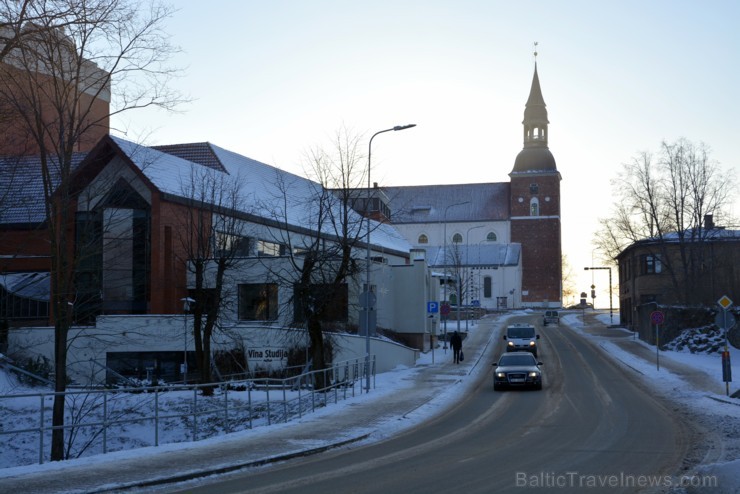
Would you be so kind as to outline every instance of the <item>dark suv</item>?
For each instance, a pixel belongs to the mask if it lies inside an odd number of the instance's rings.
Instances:
[[[537,356],[537,344],[536,340],[540,338],[540,335],[536,333],[534,326],[527,324],[515,324],[507,326],[503,339],[507,341],[506,352],[517,351],[526,351],[530,352],[535,356]]]

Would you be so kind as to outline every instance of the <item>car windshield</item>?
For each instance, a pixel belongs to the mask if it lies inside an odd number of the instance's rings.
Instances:
[[[534,335],[534,327],[522,327],[520,328],[508,328],[508,338],[532,338]]]
[[[536,363],[532,355],[505,355],[501,357],[498,366],[531,366],[536,364]]]

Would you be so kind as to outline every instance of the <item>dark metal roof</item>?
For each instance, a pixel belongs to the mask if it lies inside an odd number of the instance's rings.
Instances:
[[[391,223],[399,224],[412,223],[436,223],[444,221],[454,222],[467,221],[485,221],[508,220],[510,216],[510,183],[499,183],[461,184],[383,187],[382,190],[388,198],[391,211]]]
[[[211,168],[221,171],[227,171],[216,154],[210,143],[206,142],[199,143],[190,143],[167,145],[152,146],[152,148],[165,153]]]

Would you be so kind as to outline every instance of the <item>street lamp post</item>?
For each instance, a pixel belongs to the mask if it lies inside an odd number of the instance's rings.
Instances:
[[[371,278],[370,274],[371,256],[371,245],[370,241],[371,225],[370,211],[373,197],[373,190],[371,187],[371,161],[372,141],[378,135],[385,132],[405,130],[416,126],[416,124],[408,124],[406,125],[401,125],[379,131],[372,135],[369,141],[368,148],[368,160],[367,181],[368,195],[365,210],[367,222],[366,255],[366,284],[364,298],[366,325],[365,329],[366,333],[366,392],[370,391],[370,327],[371,319],[370,315],[373,303],[371,299]]]
[[[469,265],[469,235],[470,231],[476,229],[485,227],[485,225],[475,226],[467,229],[466,236],[466,269],[469,273],[470,270]],[[468,330],[469,310],[466,306],[466,323],[465,327],[467,333]],[[468,277],[466,275],[466,283],[468,286],[466,290],[466,296],[469,300],[469,295],[468,290],[470,289],[470,285]],[[459,316],[458,319],[459,322]]]
[[[584,267],[584,270],[588,271],[589,270],[608,270],[609,274],[609,295],[610,317],[610,324],[613,324],[613,314],[612,291],[612,276],[611,267]],[[595,303],[594,306],[595,309]]]
[[[447,301],[447,241],[446,243],[447,235],[446,231],[447,223],[447,213],[450,208],[461,205],[469,204],[469,201],[462,202],[451,204],[445,207],[443,233],[443,256],[442,260],[444,267],[444,276],[443,299],[443,303],[446,305]],[[444,344],[443,349],[447,350],[447,317],[446,315],[443,323],[444,331]],[[459,324],[459,299],[458,301],[458,326]]]
[[[180,299],[183,303],[184,319],[184,344],[183,363],[181,368],[183,379],[183,384],[187,384],[187,318],[187,313],[189,312],[191,303],[195,302],[195,300],[189,297]]]

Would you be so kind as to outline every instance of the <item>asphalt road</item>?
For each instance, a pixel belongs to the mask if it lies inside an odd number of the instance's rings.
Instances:
[[[582,337],[564,326],[542,328],[533,316],[508,322],[535,322],[541,335],[539,360],[543,361],[544,387],[542,391],[492,391],[492,373],[486,372],[466,400],[433,421],[386,441],[362,447],[350,447],[311,457],[205,480],[198,487],[188,486],[187,492],[220,493],[345,493],[475,493],[541,491],[637,492],[654,481],[665,485],[667,477],[676,472],[689,447],[687,429],[648,389],[635,382]],[[486,355],[488,369],[503,349],[503,339]]]

